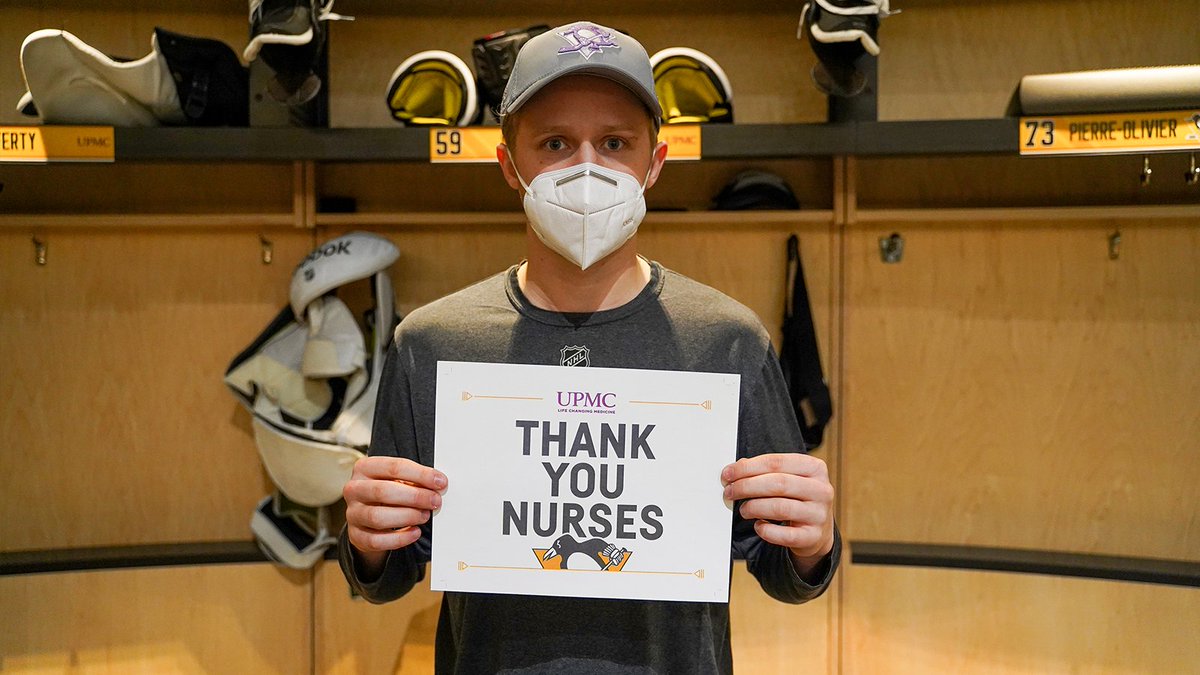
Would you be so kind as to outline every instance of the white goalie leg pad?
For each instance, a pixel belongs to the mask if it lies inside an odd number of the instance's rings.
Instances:
[[[366,455],[358,450],[329,443],[306,439],[269,425],[255,416],[252,422],[256,444],[263,464],[275,485],[291,499],[305,506],[327,506],[341,499],[343,487],[351,475],[355,462]]]
[[[334,296],[323,296],[310,303],[306,309],[307,337],[301,363],[301,370],[307,378],[347,377],[366,368],[366,352],[364,336],[351,312],[344,302]]]
[[[300,368],[307,341],[306,327],[293,322],[271,337],[257,352],[231,370],[225,377],[226,383],[240,392],[244,401],[253,398],[249,406],[254,413],[276,423],[285,424],[285,417],[307,423],[337,414],[336,403],[329,383],[323,379],[306,378]]]
[[[280,511],[278,496],[268,496],[260,501],[253,514],[250,523],[251,530],[259,547],[268,558],[287,567],[295,569],[309,569],[322,559],[325,550],[336,543],[336,537],[329,532],[327,508],[317,509],[315,527],[303,526],[297,518]]]
[[[30,96],[44,122],[52,124],[107,124],[115,126],[156,126],[163,123],[182,124],[186,121],[171,72],[153,37],[151,52],[136,60],[125,62],[116,61],[66,31],[45,28],[26,36],[21,48],[21,67]]]

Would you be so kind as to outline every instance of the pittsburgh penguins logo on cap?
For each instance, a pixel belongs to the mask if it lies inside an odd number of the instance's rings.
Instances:
[[[578,24],[556,33],[568,42],[568,46],[558,49],[558,55],[578,53],[586,60],[595,54],[602,53],[604,48],[612,48],[619,49],[620,47],[614,40],[613,34],[602,28],[593,24]]]

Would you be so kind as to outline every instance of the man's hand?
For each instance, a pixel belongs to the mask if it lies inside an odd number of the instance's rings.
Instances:
[[[417,541],[421,534],[419,526],[429,520],[433,511],[439,508],[447,483],[447,477],[439,471],[410,460],[392,457],[375,456],[361,459],[354,466],[352,475],[343,488],[346,510],[347,533],[350,543],[361,553],[359,570],[365,578],[376,578],[381,572],[388,551],[405,547]]]
[[[740,507],[741,517],[755,521],[755,531],[765,541],[789,548],[797,571],[804,580],[810,581],[817,566],[832,549],[834,541],[834,523],[832,507],[834,492],[824,460],[800,453],[776,453],[744,458],[724,468],[721,475],[725,498],[731,500],[745,500]]]

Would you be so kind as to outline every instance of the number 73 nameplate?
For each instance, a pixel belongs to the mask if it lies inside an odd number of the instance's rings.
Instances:
[[[1021,155],[1071,155],[1137,153],[1200,150],[1200,110],[1178,110],[1161,112],[1115,113],[1049,117],[1021,117],[1019,146]]]

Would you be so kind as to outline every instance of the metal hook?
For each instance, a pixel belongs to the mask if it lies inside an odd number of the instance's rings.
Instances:
[[[1143,166],[1140,177],[1140,182],[1142,186],[1146,186],[1150,184],[1152,172],[1149,163],[1149,155],[1144,156]]]
[[[1193,152],[1190,156],[1190,164],[1188,169],[1185,173],[1185,182],[1189,185],[1195,185],[1200,183],[1200,167],[1197,166],[1196,156]]]
[[[881,258],[884,263],[891,264],[899,263],[902,260],[904,248],[904,238],[898,233],[892,233],[890,236],[878,238]]]
[[[271,264],[273,259],[273,243],[260,234],[261,257],[262,263],[265,265]]]
[[[35,263],[40,266],[45,266],[47,263],[47,244],[36,236],[31,237],[31,238],[35,251]]]
[[[1108,237],[1108,256],[1110,260],[1115,260],[1119,259],[1120,253],[1120,249],[1122,238],[1120,231],[1116,230]]]

